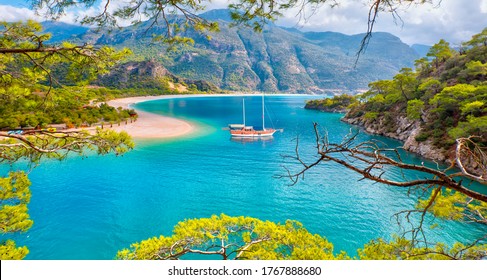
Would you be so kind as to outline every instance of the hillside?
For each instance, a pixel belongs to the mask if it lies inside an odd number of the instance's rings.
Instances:
[[[202,80],[194,80],[181,78],[173,74],[160,63],[153,60],[137,62],[137,61],[128,62],[118,65],[111,70],[110,73],[99,77],[93,84],[118,89],[149,89],[161,91],[164,93],[180,93],[203,92],[220,92],[221,90],[212,84]]]
[[[87,41],[97,44],[105,44],[119,48],[128,47],[135,53],[129,60],[136,61],[153,60],[161,63],[174,75],[193,80],[205,80],[223,89],[234,90],[257,90],[271,92],[279,91],[294,93],[332,93],[346,91],[358,92],[366,90],[368,83],[373,80],[390,78],[403,67],[412,66],[412,62],[418,57],[415,51],[396,37],[387,33],[374,33],[366,52],[355,67],[356,52],[364,34],[350,36],[332,32],[305,32],[295,29],[284,28],[271,24],[267,25],[261,33],[256,33],[246,27],[230,28],[228,10],[214,10],[201,15],[209,19],[219,21],[221,32],[211,34],[210,41],[203,35],[190,30],[181,35],[194,38],[195,42],[194,46],[179,46],[176,51],[167,52],[167,46],[152,40],[152,34],[164,34],[164,29],[157,27],[150,28],[147,22],[113,31],[97,33],[89,31],[77,37],[82,41]]]
[[[475,136],[474,141],[483,148],[487,147],[487,28],[463,45],[462,51],[458,52],[449,47],[448,43],[442,40],[431,48],[426,57],[416,61],[417,68],[415,72],[410,69],[404,69],[391,80],[382,80],[371,83],[369,91],[355,98],[355,102],[347,101],[349,110],[343,120],[351,124],[360,125],[369,133],[379,134],[404,141],[404,148],[409,151],[415,152],[433,160],[449,161],[455,158],[456,139],[464,137]],[[344,105],[343,99],[335,98],[330,100],[316,101],[307,108],[326,110],[332,106]],[[487,175],[487,162],[470,162],[469,168],[478,174]]]

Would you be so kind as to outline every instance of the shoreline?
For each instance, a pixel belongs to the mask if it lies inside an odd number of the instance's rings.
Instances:
[[[257,95],[253,93],[249,93],[233,92],[235,93],[221,94],[185,94],[171,95],[149,96],[141,96],[120,98],[111,100],[106,102],[108,105],[116,108],[121,107],[124,109],[134,109],[138,115],[137,121],[131,123],[116,125],[107,128],[111,129],[118,132],[122,131],[126,131],[129,135],[135,139],[161,139],[179,137],[192,133],[196,129],[195,125],[187,121],[175,118],[147,112],[135,109],[131,106],[139,103],[156,100],[185,98],[192,97],[216,97]],[[289,95],[287,94],[269,94],[270,96],[275,95]]]
[[[108,105],[116,108],[121,107],[124,109],[133,109],[137,112],[138,116],[137,120],[135,122],[107,127],[108,128],[118,132],[125,131],[134,139],[161,139],[177,137],[189,134],[195,130],[194,125],[186,121],[174,118],[142,111],[131,107],[131,105],[143,102],[162,99],[166,99],[170,96],[145,96],[141,97],[130,97],[111,100],[106,102]]]

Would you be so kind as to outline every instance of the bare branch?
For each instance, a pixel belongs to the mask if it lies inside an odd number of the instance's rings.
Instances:
[[[456,161],[458,168],[460,168],[462,175],[471,179],[482,183],[487,184],[487,178],[484,178],[484,174],[475,175],[468,171],[465,166],[464,161],[468,160],[476,162],[480,167],[484,169],[485,174],[487,171],[487,155],[472,139],[477,138],[474,136],[466,138],[462,138],[456,139],[457,146],[456,149]]]
[[[462,181],[455,181],[454,178],[459,176],[455,173],[450,175],[441,170],[403,162],[396,149],[384,149],[373,143],[369,142],[365,142],[354,144],[357,134],[348,136],[339,144],[328,143],[324,145],[320,144],[320,136],[315,123],[314,125],[316,140],[316,147],[319,158],[310,163],[304,162],[300,157],[298,151],[298,147],[295,148],[296,155],[290,158],[294,159],[303,167],[298,171],[292,174],[288,169],[288,174],[279,177],[287,177],[292,180],[293,185],[297,183],[298,179],[303,176],[306,171],[324,161],[331,161],[339,164],[362,175],[364,179],[369,179],[376,182],[398,187],[411,187],[423,185],[433,185],[445,187],[459,192],[480,201],[487,202],[487,195],[475,191],[462,185]],[[381,174],[374,171],[383,169],[387,166],[397,167],[401,170],[412,170],[420,172],[424,175],[425,179],[408,180],[398,181],[388,179]],[[485,180],[481,177],[477,177],[467,173],[468,177],[484,184]],[[384,155],[384,152],[393,152],[399,160],[396,160],[389,156]],[[358,162],[351,160],[355,158]],[[466,170],[461,173],[465,174]],[[465,148],[465,144],[461,148]]]

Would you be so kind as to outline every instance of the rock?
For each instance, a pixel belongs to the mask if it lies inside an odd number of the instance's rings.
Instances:
[[[412,152],[420,155],[428,159],[442,162],[446,161],[450,158],[448,155],[448,151],[435,147],[432,141],[428,141],[420,142],[416,141],[416,137],[421,131],[421,129],[419,121],[412,121],[403,116],[397,114],[393,119],[397,127],[394,131],[390,132],[385,124],[386,122],[384,116],[373,119],[364,121],[362,117],[352,118],[345,117],[341,120],[350,124],[361,126],[367,133],[386,136],[387,137],[402,141],[404,142],[403,147],[406,151]]]

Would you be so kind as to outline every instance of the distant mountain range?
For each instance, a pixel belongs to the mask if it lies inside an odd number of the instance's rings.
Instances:
[[[48,42],[53,43],[63,41],[76,39],[78,35],[79,36],[89,31],[90,29],[86,27],[82,26],[74,25],[61,22],[50,21],[41,22],[44,30],[44,31],[52,34],[52,38]]]
[[[204,80],[223,89],[234,90],[256,90],[269,92],[312,93],[358,92],[366,89],[370,82],[380,79],[390,79],[403,67],[412,67],[416,59],[425,52],[421,47],[413,48],[402,42],[399,38],[387,33],[378,32],[373,34],[365,54],[361,56],[355,68],[356,53],[364,34],[348,35],[332,32],[303,32],[294,28],[285,28],[270,24],[265,27],[262,33],[256,33],[248,28],[238,27],[230,28],[228,10],[213,10],[201,15],[207,19],[219,21],[221,32],[211,34],[210,41],[204,35],[191,31],[186,31],[183,35],[194,38],[195,42],[194,46],[183,46],[172,52],[167,52],[167,46],[152,40],[152,34],[164,34],[164,29],[160,27],[149,28],[148,22],[108,32],[94,32],[86,28],[58,23],[44,24],[46,30],[53,33],[52,42],[64,40],[86,41],[96,44],[106,44],[118,48],[129,47],[134,53],[130,61],[144,61],[148,60],[159,62],[173,74],[185,79]]]
[[[427,45],[419,44],[414,44],[410,47],[415,50],[417,54],[421,57],[426,57],[427,53],[428,53],[431,46]]]

